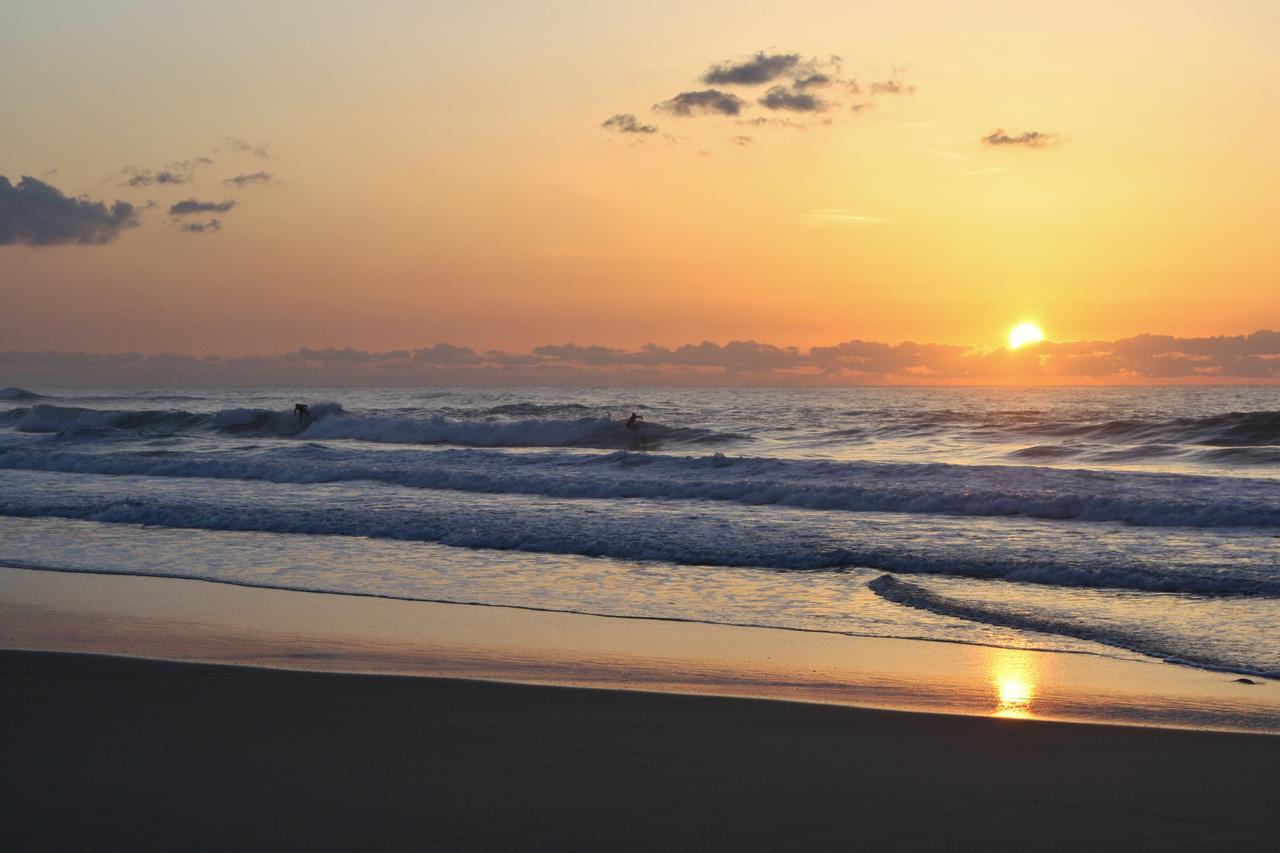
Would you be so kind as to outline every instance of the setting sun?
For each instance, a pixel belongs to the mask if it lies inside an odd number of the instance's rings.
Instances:
[[[1038,326],[1032,323],[1021,323],[1013,328],[1009,334],[1009,344],[1011,349],[1017,349],[1027,344],[1039,342],[1044,339],[1044,334]]]

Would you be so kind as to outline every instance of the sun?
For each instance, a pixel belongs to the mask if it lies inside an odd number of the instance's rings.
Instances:
[[[1032,323],[1021,323],[1013,328],[1009,334],[1009,345],[1011,349],[1017,349],[1029,343],[1036,343],[1044,340],[1044,334],[1038,326]]]

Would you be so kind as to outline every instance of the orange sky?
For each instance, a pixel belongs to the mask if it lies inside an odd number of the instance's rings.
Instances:
[[[1108,340],[1149,332],[1192,337],[1280,327],[1280,103],[1280,7],[1275,2],[1084,4],[823,3],[645,4],[494,3],[475,10],[452,4],[223,4],[174,10],[167,4],[18,4],[0,34],[0,95],[7,107],[0,176],[31,176],[69,195],[139,206],[139,223],[103,245],[0,245],[0,349],[246,354],[345,346],[381,351],[449,343],[515,352],[566,341],[626,348],[749,339],[806,347],[854,339],[999,346],[1015,321],[1037,320],[1052,340]],[[743,62],[756,53],[798,56],[829,75],[822,111],[770,110],[759,102],[772,84],[795,88],[795,75],[759,85],[716,85],[744,101],[740,114],[679,116],[652,108],[682,92],[714,88],[700,79],[713,64]],[[186,184],[127,186],[128,179],[203,157]],[[170,216],[170,206],[188,199],[236,206],[215,216]],[[1049,134],[1046,146],[983,143],[996,130]],[[657,133],[613,133],[600,124],[620,112]],[[872,94],[872,84],[889,81],[913,93]],[[261,172],[271,179],[237,186],[226,180]],[[230,136],[267,149],[265,157],[227,142]],[[220,230],[182,231],[217,217]]]

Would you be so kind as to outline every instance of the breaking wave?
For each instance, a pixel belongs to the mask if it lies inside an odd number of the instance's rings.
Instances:
[[[288,484],[149,478],[123,484],[108,477],[59,477],[13,472],[0,496],[0,516],[61,518],[199,529],[336,535],[432,542],[462,547],[607,557],[677,564],[810,571],[868,568],[907,574],[948,575],[1050,586],[1220,595],[1280,596],[1270,541],[1251,534],[1216,531],[1167,532],[1114,526],[1097,536],[1082,536],[1076,525],[1028,521],[1016,528],[1004,523],[891,514],[848,515],[792,509],[763,513],[731,504],[650,501],[604,502],[383,487],[375,490],[351,483],[318,484],[304,490]]]
[[[1085,620],[1078,616],[1052,615],[1024,606],[1020,607],[1007,604],[995,605],[958,600],[929,590],[918,584],[902,580],[891,575],[883,575],[868,582],[868,587],[880,597],[898,604],[933,613],[1003,627],[1071,637],[1138,652],[1170,662],[1223,671],[1280,679],[1280,669],[1273,664],[1258,664],[1229,657],[1206,654],[1202,644],[1194,650],[1176,638],[1163,636],[1145,626],[1133,624],[1125,625]]]
[[[160,449],[96,452],[69,446],[30,446],[29,442],[0,448],[0,470],[301,483],[375,482],[412,488],[569,498],[695,500],[827,510],[1113,522],[1152,527],[1280,528],[1280,491],[1271,480],[1121,471],[1093,471],[1032,467],[825,461],[746,457],[662,455],[624,451],[593,455],[548,451],[507,454],[465,449],[413,450],[379,449],[306,443],[223,450],[217,454]],[[469,424],[469,440],[511,438],[505,427]],[[357,430],[378,429],[363,419],[356,419]],[[253,430],[271,428],[259,422]],[[573,433],[559,431],[562,440]]]
[[[0,425],[24,433],[51,433],[73,438],[98,435],[107,431],[153,435],[208,432],[230,435],[305,439],[315,441],[350,439],[377,443],[446,444],[478,447],[568,447],[603,449],[655,449],[668,446],[712,445],[745,438],[739,435],[697,428],[681,428],[645,421],[638,431],[627,430],[622,420],[605,417],[540,418],[530,417],[500,419],[495,415],[531,411],[528,407],[500,407],[488,410],[486,417],[465,419],[439,415],[424,417],[353,414],[336,403],[312,404],[308,420],[302,421],[292,412],[248,408],[222,410],[210,415],[177,410],[103,410],[70,406],[40,405],[15,409],[0,415]]]

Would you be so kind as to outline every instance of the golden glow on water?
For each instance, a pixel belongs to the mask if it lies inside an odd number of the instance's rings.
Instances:
[[[992,652],[990,670],[996,705],[992,716],[1011,718],[1029,718],[1034,716],[1033,707],[1037,677],[1037,656],[1030,652],[1008,649],[997,649]]]

